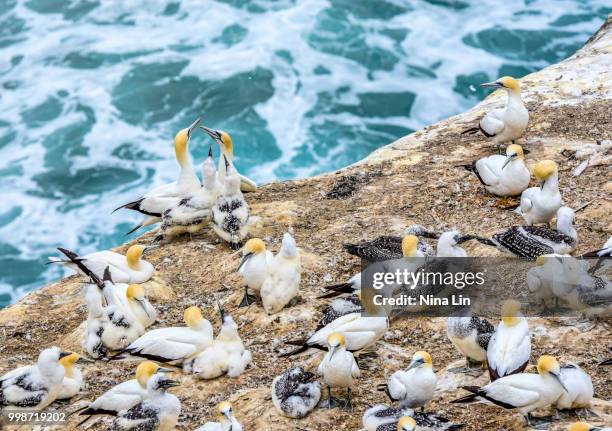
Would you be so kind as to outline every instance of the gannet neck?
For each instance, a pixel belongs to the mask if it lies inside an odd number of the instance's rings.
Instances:
[[[507,105],[508,107],[515,106],[519,106],[524,107],[524,103],[521,96],[520,90],[516,90],[508,89],[506,91],[508,96],[507,101]]]
[[[542,189],[545,193],[553,193],[558,192],[559,182],[558,176],[558,172],[554,171],[549,177],[545,179],[543,184]]]
[[[561,207],[567,209],[567,211],[559,210],[557,214],[557,220],[556,227],[558,232],[568,236],[574,240],[578,239],[577,238],[577,233],[573,226],[574,216],[574,212],[570,209],[565,207]]]

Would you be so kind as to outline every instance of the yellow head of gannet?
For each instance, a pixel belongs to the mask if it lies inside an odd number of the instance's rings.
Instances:
[[[413,257],[417,251],[418,241],[418,237],[414,235],[406,235],[402,240],[402,252],[404,257]]]
[[[412,360],[406,371],[407,371],[413,368],[424,367],[433,367],[432,359],[429,353],[425,351],[418,351],[413,355]]]
[[[514,160],[524,160],[524,152],[521,146],[516,144],[510,144],[506,149],[506,160],[503,165],[502,169],[509,163]]]
[[[222,420],[226,418],[230,421],[233,414],[232,405],[229,401],[221,401],[217,406],[217,413],[220,419],[222,419]]]
[[[199,127],[204,130],[214,141],[220,145],[223,154],[224,154],[230,158],[230,162],[233,157],[233,144],[231,136],[227,132],[215,130],[209,128],[204,126]]]
[[[261,239],[257,238],[252,238],[247,241],[242,250],[242,257],[239,266],[237,270],[239,271],[242,267],[248,260],[251,256],[260,254],[265,253],[266,249],[265,243]]]
[[[170,370],[165,369],[161,367],[155,363],[151,361],[144,361],[137,366],[136,373],[136,379],[139,384],[143,389],[146,388],[148,380],[155,374],[158,372],[169,372]]]
[[[533,168],[533,174],[538,180],[543,181],[558,171],[558,165],[554,161],[550,160],[544,160],[537,163]]]
[[[145,297],[145,289],[139,284],[132,284],[128,286],[126,293],[126,297],[130,300],[134,300],[140,302],[144,301]]]
[[[198,126],[201,120],[199,117],[198,119],[187,128],[180,130],[175,136],[174,140],[175,154],[177,162],[182,166],[187,165],[189,161],[188,152],[188,145],[189,141],[194,129]]]
[[[597,429],[592,427],[588,424],[589,423],[584,422],[578,422],[571,424],[568,429],[568,431],[589,431]]]
[[[130,246],[126,254],[127,263],[129,268],[135,270],[139,270],[140,261],[142,257],[145,250],[145,246],[139,245],[138,244]]]
[[[191,306],[185,310],[184,315],[184,320],[187,325],[188,326],[193,329],[199,328],[201,324],[204,320],[201,310],[198,306]]]
[[[545,375],[547,374],[551,376],[558,382],[565,392],[569,392],[561,379],[560,372],[560,366],[558,362],[554,357],[547,355],[543,355],[538,359],[537,366],[538,373],[541,375]]]
[[[481,84],[481,87],[490,88],[503,88],[510,92],[512,92],[516,94],[520,94],[520,86],[519,81],[512,77],[508,76],[505,76],[500,78],[495,81]]]
[[[505,325],[510,326],[514,326],[520,322],[518,318],[520,313],[521,307],[520,301],[512,300],[508,300],[503,303],[502,308],[502,319]]]
[[[414,431],[416,428],[416,422],[413,417],[407,416],[403,416],[399,421],[397,427],[397,431]]]
[[[82,357],[76,353],[73,352],[69,354],[60,358],[59,363],[64,367],[65,371],[65,376],[69,378],[73,377],[73,369],[74,365],[78,362],[94,362]]]
[[[333,332],[327,337],[327,341],[330,354],[330,359],[334,355],[338,348],[345,347],[346,341],[344,334],[337,332]]]

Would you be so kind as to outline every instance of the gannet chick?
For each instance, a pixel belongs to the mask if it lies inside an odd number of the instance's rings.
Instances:
[[[487,356],[487,349],[491,338],[495,330],[494,326],[485,318],[474,316],[470,307],[463,308],[453,315],[449,316],[447,320],[447,336],[456,349],[466,358],[466,366],[462,368],[451,369],[450,372],[463,372],[467,373],[481,369],[486,362]]]
[[[137,431],[141,430],[162,431],[170,431],[175,429],[181,409],[181,403],[177,397],[167,392],[167,389],[180,385],[179,382],[172,380],[161,374],[156,374],[150,378],[147,384],[147,395],[143,400],[129,409],[120,411],[113,423],[112,430],[130,430]]]
[[[258,238],[252,238],[247,241],[244,246],[241,253],[242,257],[237,270],[242,277],[244,285],[244,296],[239,306],[242,307],[250,305],[256,299],[248,293],[249,289],[259,295],[263,283],[268,274],[268,265],[273,261],[273,254],[267,250],[264,242]]]
[[[592,381],[589,375],[577,365],[573,363],[568,363],[560,367],[560,377],[562,382],[566,389],[557,400],[555,404],[558,409],[570,409],[585,408],[589,407],[593,397],[594,391]]]
[[[467,252],[462,248],[458,246],[458,244],[467,240],[471,239],[471,236],[462,236],[459,231],[449,231],[441,234],[438,240],[437,248],[436,253],[436,257],[448,257],[452,258],[461,257],[468,257]]]
[[[353,313],[360,312],[362,308],[361,301],[358,294],[345,297],[337,298],[333,299],[329,305],[325,307],[322,313],[322,316],[318,322],[317,329],[320,329],[337,319],[343,316]]]
[[[387,384],[382,386],[388,396],[392,402],[398,402],[401,408],[413,408],[422,407],[433,398],[437,383],[437,379],[433,371],[432,359],[428,352],[420,351],[414,354],[411,362],[406,370],[398,370],[392,374]]]
[[[433,255],[433,249],[419,234],[428,238],[437,238],[436,235],[419,225],[414,225],[406,230],[408,232],[404,237],[394,236],[381,236],[373,240],[354,244],[347,243],[343,244],[343,248],[350,254],[361,258],[369,262],[379,262],[388,260],[401,259],[403,256],[403,246],[406,236],[413,235],[418,237],[417,254],[418,257]]]
[[[506,76],[492,82],[481,84],[482,87],[491,88],[503,88],[508,94],[506,108],[496,109],[486,114],[480,121],[478,126],[464,131],[462,134],[468,133],[481,132],[488,138],[493,138],[493,142],[498,146],[507,142],[512,142],[521,137],[526,129],[529,119],[529,114],[522,101],[520,85],[517,80],[510,76]]]
[[[533,169],[533,174],[541,183],[539,187],[534,187],[526,189],[521,195],[520,204],[516,211],[521,214],[527,225],[531,225],[543,223],[549,223],[555,215],[562,204],[562,199],[559,191],[558,166],[554,161],[548,160],[537,162]]]
[[[297,366],[292,368],[283,374],[275,377],[272,383],[272,401],[276,409],[284,416],[296,419],[301,419],[308,415],[316,406],[320,400],[321,396],[321,391],[320,384],[313,373],[306,371],[301,367]]]
[[[187,128],[181,130],[175,135],[174,142],[175,156],[180,168],[180,173],[177,181],[155,187],[139,198],[133,201],[116,208],[113,212],[123,208],[136,211],[148,216],[160,218],[166,209],[173,207],[183,198],[190,195],[201,187],[200,183],[189,155],[189,141],[193,132],[199,124],[201,120],[199,118]],[[135,230],[143,226],[138,226]]]
[[[488,192],[498,196],[513,196],[520,195],[529,185],[531,174],[524,162],[524,153],[522,147],[518,145],[509,145],[506,150],[506,155],[492,155],[478,160],[469,165],[463,165],[467,170],[474,173],[478,179]]]
[[[102,251],[89,254],[82,257],[71,251],[64,248],[58,248],[58,250],[68,257],[69,260],[61,260],[54,258],[49,258],[50,263],[58,263],[76,271],[82,275],[87,275],[83,269],[79,262],[90,270],[100,278],[102,278],[105,268],[109,266],[112,280],[117,283],[135,283],[139,284],[148,281],[152,276],[155,270],[152,264],[143,259],[147,252],[153,249],[154,246],[147,247],[140,245],[133,245],[129,247],[125,256],[115,252],[109,251]]]
[[[328,399],[324,401],[320,404],[322,408],[334,408],[339,406],[339,400],[332,397],[332,388],[347,389],[346,407],[352,410],[351,391],[354,379],[360,377],[360,370],[351,352],[346,349],[346,343],[345,336],[339,332],[334,332],[327,337],[328,351],[318,367],[317,372],[323,379],[328,388]]]
[[[520,312],[521,305],[518,301],[512,300],[506,300],[502,307],[502,320],[499,324],[489,343],[487,351],[487,362],[491,381],[513,374],[521,373],[526,367],[529,362],[531,351],[531,338],[528,325],[527,320]]]
[[[55,400],[60,392],[65,374],[65,370],[59,361],[63,358],[71,354],[71,352],[63,352],[57,347],[52,347],[42,351],[39,355],[36,365],[23,366],[8,372],[0,377],[0,411],[15,410],[37,411],[45,408]]]
[[[612,427],[603,427],[592,426],[587,423],[583,422],[578,422],[571,424],[568,429],[568,431],[612,431]]]
[[[283,236],[282,245],[280,250],[268,264],[268,274],[262,283],[260,292],[262,300],[263,306],[267,314],[274,314],[279,312],[297,295],[301,278],[301,267],[300,256],[294,237],[287,231]]]
[[[552,287],[554,283],[560,276],[559,269],[561,269],[561,262],[553,258],[561,257],[561,255],[542,255],[537,257],[534,267],[530,268],[527,273],[527,284],[530,292],[534,294],[537,300],[542,303],[544,310],[548,309],[549,304],[555,297]]]
[[[395,431],[410,430],[410,426],[417,430],[421,427],[438,431],[449,431],[461,429],[463,425],[454,424],[447,419],[436,415],[424,412],[415,412],[411,409],[407,408],[401,409],[380,404],[367,409],[364,414],[362,420],[363,426],[366,431]],[[414,428],[414,423],[416,423],[417,428]]]
[[[551,356],[544,355],[539,358],[537,366],[538,374],[524,373],[509,375],[494,381],[483,387],[471,386],[461,387],[473,394],[451,401],[451,403],[467,403],[477,401],[494,404],[505,409],[516,409],[522,414],[527,416],[527,422],[529,422],[531,411],[551,405],[557,400],[566,389],[561,381],[560,372],[560,367],[556,359]]]
[[[547,227],[531,226],[514,226],[504,231],[495,234],[490,238],[472,237],[483,244],[497,247],[499,250],[511,253],[521,258],[529,260],[534,260],[539,256],[553,254],[568,254],[572,252],[576,246],[577,240],[577,233],[573,226],[575,215],[574,211],[568,207],[560,207],[557,212],[557,220],[556,231]]]
[[[230,163],[233,163],[234,155],[233,142],[231,137],[228,132],[214,130],[203,126],[199,127],[204,130],[220,147],[221,151],[221,155],[219,163],[217,180],[219,185],[223,187],[227,174],[226,167],[222,160],[225,156]],[[252,180],[240,174],[238,174],[240,178],[240,190],[244,192],[253,192],[257,190],[257,184]]]
[[[152,330],[147,332],[117,354],[113,359],[122,359],[124,354],[175,365],[179,365],[195,357],[213,342],[213,329],[211,323],[202,317],[202,313],[199,307],[193,306],[186,309],[184,313],[184,320],[187,327],[171,327]]]
[[[74,396],[79,393],[83,385],[83,377],[80,369],[74,366],[75,364],[84,363],[94,363],[92,361],[82,357],[76,353],[72,353],[61,358],[59,362],[64,368],[65,373],[62,382],[61,387],[56,397],[59,400],[72,398]]]
[[[219,193],[216,203],[212,209],[212,225],[213,229],[217,235],[230,244],[230,247],[235,250],[241,247],[242,241],[247,235],[249,230],[249,207],[242,194],[239,187],[239,178],[233,166],[224,158],[227,168],[227,175]]]
[[[218,418],[219,422],[208,422],[195,431],[243,431],[242,425],[238,422],[233,413],[233,409],[232,404],[228,401],[223,401],[217,405]]]

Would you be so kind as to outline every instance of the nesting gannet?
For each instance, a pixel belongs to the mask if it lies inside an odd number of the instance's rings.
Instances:
[[[401,259],[404,255],[405,241],[408,236],[416,236],[418,239],[417,252],[417,256],[421,257],[426,256],[432,256],[434,253],[432,247],[422,238],[436,238],[438,236],[419,225],[414,225],[406,229],[405,237],[391,236],[381,236],[373,240],[354,244],[347,243],[343,245],[344,249],[350,254],[361,258],[369,262],[379,262],[388,260]]]
[[[396,408],[380,404],[367,409],[364,414],[362,420],[363,426],[366,431],[401,431],[410,430],[409,425],[413,427],[416,422],[417,429],[421,427],[428,429],[439,431],[451,431],[460,429],[463,425],[451,423],[448,419],[430,413],[422,412],[416,412],[408,408]]]
[[[268,274],[262,283],[260,293],[265,311],[269,314],[274,314],[279,312],[297,295],[301,278],[301,259],[294,237],[287,231],[283,236],[281,248],[278,252],[268,264]]]
[[[352,353],[346,349],[346,340],[344,335],[339,332],[334,332],[327,337],[328,351],[321,362],[317,370],[318,374],[322,377],[328,389],[328,399],[320,404],[322,408],[336,408],[339,404],[339,400],[332,396],[332,388],[347,389],[346,407],[352,409],[351,390],[354,379],[360,377],[360,371],[358,366]]]
[[[555,297],[553,290],[553,286],[555,282],[561,275],[560,271],[562,263],[556,258],[563,255],[544,255],[538,256],[535,262],[535,266],[528,270],[526,280],[530,292],[533,293],[538,302],[542,303],[544,310],[548,309],[549,304]]]
[[[505,156],[499,155],[492,155],[478,160],[469,165],[463,165],[468,171],[473,172],[487,191],[498,196],[514,196],[519,195],[528,187],[531,175],[524,162],[524,152],[521,146],[512,144],[507,147]]]
[[[227,168],[222,160],[225,156],[230,163],[233,163],[234,157],[233,142],[231,137],[227,132],[214,130],[203,126],[199,127],[204,130],[220,147],[221,151],[221,156],[219,161],[218,174],[218,182],[220,186],[223,186],[227,173]],[[257,184],[252,180],[240,174],[238,174],[240,178],[240,190],[244,192],[253,192],[257,190]]]
[[[118,353],[114,358],[119,360],[125,354],[175,365],[179,365],[197,355],[210,345],[213,339],[213,329],[211,323],[202,317],[202,313],[199,307],[193,306],[186,309],[184,313],[184,320],[187,327],[171,327],[152,330],[147,332]]]
[[[540,357],[537,364],[538,374],[524,373],[509,375],[494,381],[483,387],[471,386],[464,386],[462,388],[472,393],[469,395],[450,402],[455,403],[466,403],[477,401],[494,404],[505,409],[516,409],[522,414],[527,416],[528,423],[531,411],[554,404],[566,389],[561,381],[559,364],[555,358],[545,355]]]
[[[560,207],[557,212],[557,218],[556,231],[547,227],[533,226],[514,226],[495,234],[490,238],[472,237],[485,245],[495,246],[502,251],[511,253],[521,258],[529,260],[535,260],[538,256],[552,254],[568,254],[575,249],[577,238],[577,233],[573,226],[575,215],[574,211],[568,207]]]
[[[184,363],[183,367],[183,371],[187,373],[193,373],[198,377],[204,379],[213,379],[227,373],[228,377],[237,377],[242,374],[251,362],[252,357],[250,351],[246,350],[244,345],[238,333],[238,328],[232,317],[219,306],[222,325],[219,333],[212,343],[193,359]]]
[[[60,392],[65,374],[65,369],[59,361],[63,358],[71,354],[71,352],[63,352],[57,347],[52,347],[42,351],[39,355],[36,365],[23,366],[8,372],[0,377],[0,412],[8,410],[42,410],[55,400]]]
[[[555,405],[559,409],[567,409],[588,408],[593,398],[594,391],[592,381],[589,375],[577,365],[573,363],[568,363],[560,367],[560,378],[566,389],[557,400]]]
[[[326,306],[322,312],[322,316],[318,322],[317,329],[320,329],[337,319],[343,316],[361,311],[362,307],[361,301],[358,294],[345,297],[337,298],[332,300],[330,304]]]
[[[529,114],[521,98],[521,91],[519,82],[515,79],[509,76],[505,76],[493,82],[481,84],[482,87],[491,88],[503,88],[507,94],[507,103],[505,108],[496,109],[486,114],[479,122],[478,127],[467,129],[462,134],[469,133],[482,132],[487,138],[493,138],[493,142],[499,147],[503,143],[514,141],[522,136],[527,126],[529,119]]]
[[[91,363],[94,362],[82,357],[76,353],[72,353],[61,358],[59,362],[64,368],[64,377],[62,381],[61,387],[55,399],[66,399],[71,398],[80,392],[83,385],[83,377],[81,371],[75,364],[82,363]]]
[[[54,258],[49,258],[50,263],[58,263],[76,271],[83,275],[87,275],[79,262],[101,278],[106,267],[110,268],[111,277],[115,283],[143,283],[149,280],[155,271],[153,265],[143,259],[147,252],[155,248],[152,246],[133,245],[129,247],[125,256],[115,252],[109,251],[102,251],[93,253],[83,256],[79,256],[75,253],[64,248],[58,248],[58,250],[68,257],[68,260],[62,260]]]
[[[531,225],[543,223],[549,223],[555,215],[562,204],[562,199],[559,191],[558,168],[557,164],[553,161],[549,160],[539,161],[534,167],[533,172],[534,176],[541,182],[540,186],[526,189],[521,195],[520,204],[516,211],[521,214],[527,225]]]
[[[298,419],[304,418],[314,409],[320,400],[321,396],[321,391],[320,384],[313,373],[304,370],[302,367],[297,366],[292,368],[283,374],[275,377],[272,383],[272,400],[275,407],[281,414],[287,417]]]
[[[466,367],[449,370],[455,372],[471,372],[472,370],[481,368],[486,361],[487,357],[487,349],[491,338],[495,330],[494,326],[487,320],[481,317],[473,316],[471,308],[464,308],[454,315],[448,317],[447,322],[447,336],[456,349],[466,358]]]
[[[179,382],[172,380],[161,374],[156,374],[150,378],[147,384],[147,394],[142,401],[130,408],[119,412],[112,425],[112,430],[130,430],[137,431],[141,430],[162,431],[170,431],[175,429],[181,409],[181,403],[177,397],[167,392],[168,389],[179,385]]]
[[[569,426],[568,431],[612,431],[612,427],[606,427],[592,426],[585,422],[575,422]]]
[[[501,377],[523,372],[529,362],[531,351],[531,338],[528,325],[527,320],[520,312],[521,305],[518,301],[512,300],[506,300],[502,307],[502,319],[490,340],[487,351],[487,362],[491,381],[495,381]]]
[[[196,429],[195,431],[241,431],[243,430],[242,426],[234,416],[232,404],[228,401],[223,401],[217,405],[217,411],[219,422],[206,422],[203,426]]]
[[[139,284],[131,284],[126,288],[125,296],[129,307],[137,321],[145,328],[151,326],[157,320],[157,312],[146,296],[145,289]]]
[[[229,243],[231,248],[236,250],[241,247],[242,241],[247,235],[249,230],[249,208],[239,187],[239,178],[232,165],[225,158],[224,160],[227,166],[227,175],[221,188],[215,204],[212,209],[212,226],[215,233],[224,240]]]
[[[401,408],[412,408],[423,407],[426,403],[432,399],[436,388],[437,380],[436,376],[433,371],[433,366],[431,357],[427,352],[419,351],[414,354],[411,362],[406,370],[399,370],[393,373],[386,385],[382,385],[379,389],[383,388],[392,402],[398,402]]]
[[[256,299],[248,293],[249,289],[259,295],[262,285],[268,274],[268,265],[273,261],[273,254],[267,250],[264,242],[258,238],[252,238],[246,242],[241,252],[242,256],[240,263],[238,267],[238,271],[242,277],[245,291],[244,296],[239,307],[248,306]]]
[[[133,210],[154,218],[160,218],[165,210],[176,205],[183,198],[190,195],[195,191],[200,189],[201,185],[189,156],[189,141],[193,132],[200,122],[199,118],[187,128],[181,130],[175,135],[174,142],[175,156],[180,168],[180,173],[177,181],[155,187],[137,200],[128,203],[116,208],[113,212],[123,208]],[[143,226],[138,226],[135,230]]]

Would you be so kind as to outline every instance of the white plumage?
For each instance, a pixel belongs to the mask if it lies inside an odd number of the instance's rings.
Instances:
[[[528,187],[531,175],[524,162],[524,154],[522,148],[517,145],[511,145],[507,147],[505,156],[499,155],[493,155],[478,160],[468,167],[469,170],[473,171],[484,186],[487,191],[498,196],[515,196],[520,194]]]
[[[246,242],[242,250],[242,258],[238,270],[243,280],[245,291],[245,295],[240,305],[245,306],[250,304],[251,300],[248,293],[249,289],[258,295],[260,295],[261,286],[268,275],[268,268],[274,259],[274,255],[266,249],[265,243],[260,238],[252,238]]]
[[[566,389],[556,402],[557,409],[570,409],[585,408],[589,407],[593,397],[594,391],[592,381],[589,375],[577,365],[572,362],[560,367],[560,374],[561,380]]]
[[[458,246],[458,243],[462,238],[459,231],[449,231],[441,234],[438,240],[436,253],[436,257],[451,257],[449,258],[468,257],[467,252],[462,248]]]
[[[82,371],[74,364],[86,362],[94,362],[81,357],[77,353],[72,353],[62,358],[59,361],[64,368],[65,372],[60,389],[57,395],[56,399],[68,399],[78,394],[83,386],[84,381]]]
[[[400,407],[405,408],[413,408],[422,407],[433,398],[437,383],[437,379],[433,371],[431,356],[426,352],[421,351],[414,354],[411,362],[406,370],[399,370],[393,373],[389,379],[385,390],[391,401],[399,403]]]
[[[559,190],[558,168],[556,162],[549,160],[545,160],[536,164],[533,170],[535,177],[541,182],[540,186],[526,189],[521,195],[520,204],[516,211],[521,214],[527,225],[531,225],[543,223],[549,223],[553,218],[562,204],[562,199]]]
[[[283,237],[281,249],[268,264],[268,274],[262,283],[260,293],[265,311],[269,314],[274,314],[279,312],[297,295],[301,278],[301,266],[300,257],[295,240],[288,231]]]
[[[206,422],[203,426],[196,429],[195,431],[241,431],[243,430],[242,426],[235,417],[233,413],[233,408],[231,402],[225,401],[218,404],[217,411],[219,422]]]
[[[348,389],[347,405],[351,406],[351,390],[354,379],[360,377],[360,371],[352,353],[346,349],[346,340],[342,333],[336,332],[329,335],[327,339],[328,347],[328,351],[318,367],[317,372],[323,379],[328,388],[328,399],[324,406],[328,408],[334,408],[336,400],[332,396],[332,388]]]

